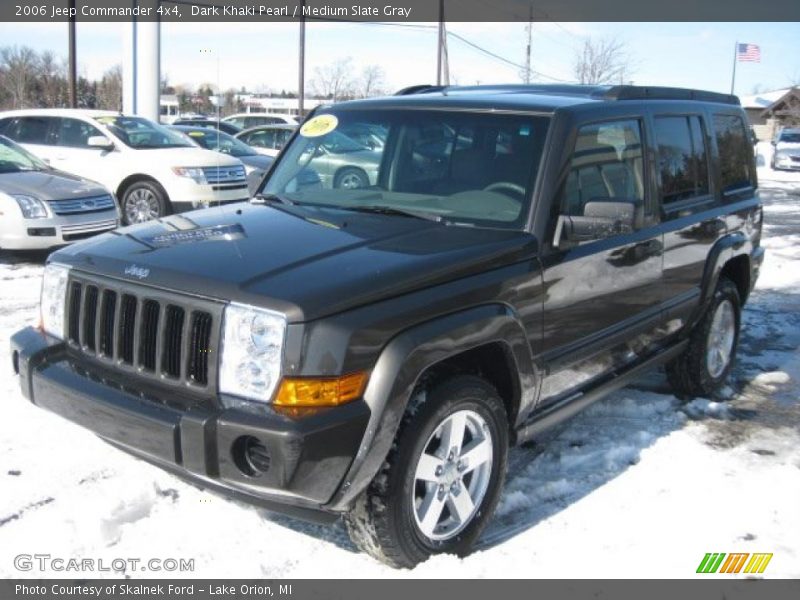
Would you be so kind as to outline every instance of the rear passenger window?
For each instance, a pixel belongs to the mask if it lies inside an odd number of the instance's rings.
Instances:
[[[709,194],[709,179],[708,156],[701,119],[697,116],[681,116],[679,117],[655,117],[655,134],[658,151],[658,162],[662,187],[661,197],[664,205]]]
[[[50,143],[49,132],[51,119],[44,117],[24,117],[18,119],[16,123],[9,129],[8,135],[13,139],[19,143],[36,144],[44,145]]]
[[[560,219],[556,236],[558,240],[565,239],[575,242],[589,241],[629,232],[642,226],[645,216],[643,161],[641,126],[638,119],[585,125],[579,129],[567,176],[559,194]]]
[[[723,192],[734,190],[738,188],[753,186],[755,184],[752,169],[752,154],[746,133],[745,124],[741,117],[734,115],[715,114],[713,118],[717,145],[720,158],[721,184]]]

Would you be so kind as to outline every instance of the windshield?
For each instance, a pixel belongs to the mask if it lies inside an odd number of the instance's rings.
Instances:
[[[311,204],[346,209],[385,208],[440,217],[447,222],[494,227],[519,228],[524,222],[543,147],[549,119],[542,116],[414,110],[360,110],[334,109],[316,115],[306,122],[292,143],[284,149],[271,176],[263,185],[262,192],[285,198],[299,204]],[[356,141],[342,132],[368,132],[375,137],[375,143],[367,145]]]
[[[14,173],[26,171],[38,171],[47,170],[48,166],[37,158],[7,138],[0,136],[0,174],[9,173]]]
[[[183,132],[203,148],[216,151],[236,157],[252,156],[258,153],[255,150],[243,142],[226,133],[215,130],[201,130],[196,129]]]
[[[134,149],[143,149],[191,147],[191,143],[178,133],[144,118],[124,116],[105,116],[97,117],[96,121],[103,125],[126,145]]]
[[[794,133],[796,132],[783,132],[780,137],[780,142],[793,143],[800,143],[800,132]]]

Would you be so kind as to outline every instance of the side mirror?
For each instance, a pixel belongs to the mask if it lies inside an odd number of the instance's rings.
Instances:
[[[90,136],[87,141],[87,146],[92,148],[96,148],[109,151],[114,149],[114,144],[111,140],[104,136]]]
[[[584,206],[584,214],[575,216],[567,215],[560,215],[558,221],[554,238],[554,244],[557,248],[564,249],[572,247],[582,242],[593,241],[634,231],[636,218],[636,201],[616,201],[604,200],[590,200]]]
[[[776,146],[778,141],[773,139],[770,143],[772,146]]]

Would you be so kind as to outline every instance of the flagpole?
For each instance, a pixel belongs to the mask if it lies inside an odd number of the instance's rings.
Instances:
[[[732,72],[731,91],[731,95],[734,95],[734,91],[736,71],[737,54],[738,48],[738,40],[734,43],[733,66]]]

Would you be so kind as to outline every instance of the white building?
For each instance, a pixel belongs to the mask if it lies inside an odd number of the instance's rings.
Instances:
[[[262,113],[285,114],[295,116],[299,116],[299,99],[295,98],[288,98],[270,97],[259,94],[236,94],[237,101],[242,103],[245,112],[250,113]],[[304,110],[308,111],[326,101],[306,97],[304,100]]]

